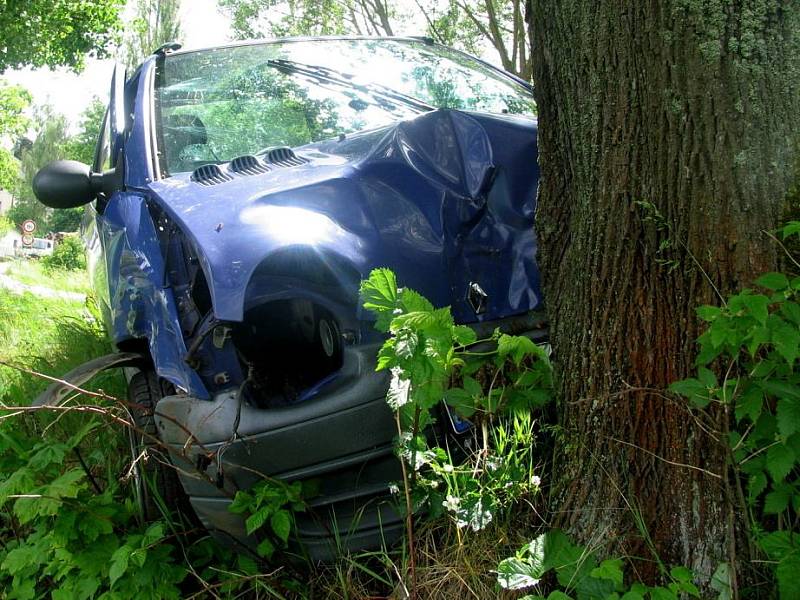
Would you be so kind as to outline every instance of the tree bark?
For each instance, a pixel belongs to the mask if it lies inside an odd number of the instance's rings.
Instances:
[[[694,308],[746,286],[776,263],[776,248],[762,232],[776,227],[791,174],[792,144],[798,130],[800,5],[794,0],[670,0],[639,2],[586,2],[533,0],[530,15],[535,87],[539,114],[540,186],[537,225],[540,241],[539,259],[550,317],[563,427],[555,472],[562,475],[553,499],[556,521],[578,540],[593,546],[613,540],[610,550],[646,559],[632,562],[636,577],[651,581],[659,578],[658,563],[689,566],[706,583],[721,561],[739,565],[738,514],[732,506],[731,479],[725,465],[725,412],[711,412],[705,425],[678,400],[663,392],[671,382],[691,375],[698,327]]]

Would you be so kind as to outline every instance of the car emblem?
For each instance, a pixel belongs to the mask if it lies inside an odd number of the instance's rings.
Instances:
[[[470,282],[468,286],[467,295],[467,299],[474,312],[477,314],[481,314],[485,312],[488,300],[488,296],[477,282]]]

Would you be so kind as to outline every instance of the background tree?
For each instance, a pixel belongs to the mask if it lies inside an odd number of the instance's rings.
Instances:
[[[509,3],[498,0],[414,0],[419,11],[416,16],[390,0],[219,0],[219,7],[231,16],[234,36],[239,39],[301,35],[320,35],[343,34],[388,36],[425,34],[442,43],[482,55],[487,44],[496,51],[503,68],[527,80],[531,79],[530,47],[525,20],[523,0],[513,0]],[[424,22],[419,21],[419,14],[424,18]]]
[[[107,105],[97,97],[94,97],[87,108],[81,114],[78,133],[72,136],[66,141],[64,153],[67,158],[91,165],[94,161],[94,155]]]
[[[124,0],[96,0],[89,2],[82,0],[6,0],[0,4],[0,74],[9,68],[16,68],[27,65],[36,67],[47,66],[68,66],[76,70],[81,70],[86,56],[104,57],[108,55],[108,48],[116,39],[120,26],[119,14]]]
[[[792,143],[797,138],[800,83],[800,5],[789,0],[723,3],[668,0],[658,3],[585,3],[533,0],[534,75],[538,105],[541,180],[537,224],[542,249],[539,257],[547,298],[563,414],[558,468],[562,483],[553,499],[560,522],[582,542],[592,544],[613,540],[626,555],[648,559],[635,565],[641,576],[656,577],[658,561],[692,567],[706,581],[720,561],[737,565],[742,548],[737,537],[744,511],[734,507],[736,494],[726,467],[726,441],[709,432],[726,432],[729,416],[721,406],[711,412],[713,422],[699,423],[679,401],[662,392],[671,382],[691,374],[698,327],[695,309],[700,303],[717,303],[728,293],[746,286],[776,263],[776,248],[763,232],[776,227],[792,172]]]
[[[31,96],[29,92],[20,86],[11,86],[0,80],[0,142],[9,145],[19,136],[25,133],[29,125],[29,120],[24,112],[30,104]],[[11,191],[15,188],[18,179],[19,163],[8,148],[0,146],[0,189]]]
[[[37,135],[32,143],[23,147],[19,152],[20,168],[20,176],[14,195],[14,203],[9,212],[9,217],[18,225],[24,220],[30,218],[38,222],[42,231],[47,231],[46,221],[48,216],[48,209],[35,198],[32,189],[32,182],[36,172],[50,161],[66,158],[66,148],[68,137],[68,121],[63,115],[56,114],[51,106],[47,105],[37,108],[34,117],[34,127]]]
[[[156,49],[167,42],[178,40],[180,36],[180,20],[179,16],[181,0],[137,0],[135,18],[128,26],[123,45],[122,52],[126,66],[131,71]]]

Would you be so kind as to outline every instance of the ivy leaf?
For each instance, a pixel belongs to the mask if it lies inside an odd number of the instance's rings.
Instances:
[[[270,526],[277,537],[285,543],[287,542],[291,531],[291,517],[289,512],[285,510],[280,510],[273,514],[270,519]]]
[[[770,447],[767,453],[766,469],[772,477],[774,481],[778,482],[782,481],[790,473],[795,461],[795,456],[792,450],[784,444],[779,443]]]
[[[789,287],[789,281],[785,274],[775,272],[771,272],[763,275],[757,279],[756,278],[755,284],[767,289],[774,291],[778,291],[783,290]]]
[[[781,398],[777,404],[776,416],[778,428],[781,435],[787,438],[800,429],[800,400],[796,398]]]
[[[656,587],[650,588],[650,596],[652,600],[678,600],[677,594],[672,590],[660,586]]]

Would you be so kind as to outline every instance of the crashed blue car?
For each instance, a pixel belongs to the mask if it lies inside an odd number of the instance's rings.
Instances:
[[[455,319],[485,334],[496,329],[541,340],[547,335],[536,257],[537,125],[530,86],[478,59],[420,38],[321,38],[280,40],[185,51],[173,44],[160,49],[130,75],[117,68],[93,166],[65,160],[50,164],[38,173],[34,186],[39,199],[50,207],[88,206],[84,226],[92,277],[117,353],[88,363],[66,377],[78,384],[105,367],[128,366],[131,408],[144,433],[132,437],[133,449],[167,447],[169,459],[155,460],[162,495],[171,503],[187,501],[204,526],[221,540],[252,549],[259,541],[246,533],[242,518],[228,511],[232,495],[265,477],[318,482],[319,493],[309,500],[311,511],[297,516],[296,541],[314,558],[329,555],[332,545],[366,549],[398,536],[403,524],[387,489],[401,477],[393,449],[395,426],[385,400],[387,375],[375,372],[375,358],[383,339],[359,301],[359,284],[375,267],[391,267],[400,282],[423,293],[437,306],[450,305]],[[63,391],[54,386],[38,402],[58,402]]]

